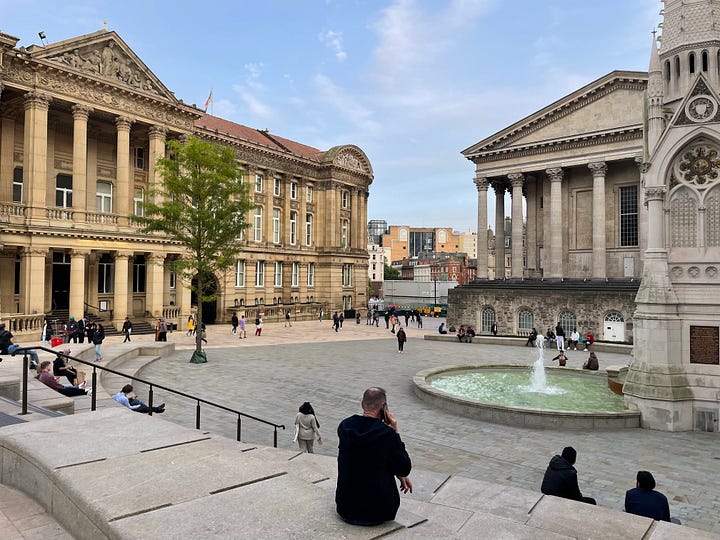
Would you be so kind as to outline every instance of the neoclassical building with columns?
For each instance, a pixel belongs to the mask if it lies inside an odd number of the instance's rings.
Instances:
[[[496,191],[496,216],[505,216],[503,192],[510,191],[512,203],[511,278],[500,280],[480,276],[485,255],[478,245],[478,281],[452,292],[448,315],[457,322],[473,322],[482,328],[495,316],[504,333],[523,333],[530,325],[542,329],[557,321],[593,331],[598,339],[632,341],[634,349],[623,390],[626,406],[641,411],[643,427],[672,431],[693,430],[720,432],[720,84],[720,14],[714,0],[664,0],[662,36],[652,38],[648,73],[615,71],[462,152],[475,165],[478,200],[478,230],[487,228],[488,190]],[[526,220],[525,236],[518,225]]]
[[[270,321],[290,310],[294,318],[315,317],[319,309],[349,309],[366,304],[367,249],[365,230],[368,192],[374,174],[366,154],[354,145],[338,146],[325,151],[210,115],[174,96],[114,31],[100,31],[44,46],[17,47],[18,38],[0,32],[0,297],[0,319],[10,323],[13,332],[39,332],[43,317],[55,313],[78,317],[90,312],[118,328],[127,314],[136,321],[164,316],[182,326],[196,301],[188,285],[172,272],[172,261],[183,256],[183,248],[167,236],[143,234],[130,217],[143,212],[142,203],[160,179],[156,167],[157,159],[166,154],[166,141],[194,135],[234,148],[241,166],[256,206],[247,217],[248,229],[240,240],[244,249],[231,271],[215,276],[217,297],[207,308],[208,322],[228,320],[234,310],[253,318],[260,312]]]

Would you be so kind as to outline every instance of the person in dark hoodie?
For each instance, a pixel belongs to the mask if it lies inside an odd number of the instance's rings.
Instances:
[[[636,488],[626,491],[625,504],[625,511],[629,513],[638,515],[661,521],[671,521],[668,500],[666,496],[655,490],[656,484],[654,477],[649,471],[638,471],[636,479]]]
[[[400,490],[412,493],[412,484],[408,475],[411,470],[411,460],[399,435],[397,421],[387,407],[386,391],[378,387],[371,387],[364,392],[361,404],[363,415],[354,415],[342,421],[337,430],[339,441],[337,489],[335,497],[337,512],[345,522],[355,525],[372,526],[394,519],[399,508],[400,500],[395,477],[400,481]]]
[[[560,455],[556,455],[551,459],[544,476],[541,488],[541,493],[592,504],[596,504],[595,499],[583,496],[579,489],[576,470],[573,466],[576,460],[577,453],[573,447],[565,447]]]

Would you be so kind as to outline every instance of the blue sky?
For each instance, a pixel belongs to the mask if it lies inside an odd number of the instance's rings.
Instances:
[[[477,214],[473,164],[459,154],[465,148],[614,69],[647,70],[652,29],[660,20],[660,0],[216,0],[212,2],[114,0],[0,0],[0,31],[19,37],[21,46],[39,43],[38,32],[45,31],[49,43],[96,31],[107,21],[108,29],[115,30],[178,98],[202,106],[213,88],[215,115],[325,150],[340,144],[356,144],[368,154],[375,172],[368,205],[368,218],[418,227],[452,227],[460,231],[475,230]],[[490,196],[490,224],[495,207]]]

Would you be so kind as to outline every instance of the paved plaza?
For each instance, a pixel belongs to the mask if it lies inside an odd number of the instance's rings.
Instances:
[[[659,489],[670,498],[672,514],[688,525],[720,534],[720,486],[717,481],[720,459],[717,433],[672,433],[635,429],[612,431],[569,431],[525,429],[493,424],[446,413],[420,401],[413,392],[412,377],[418,371],[432,367],[460,363],[520,363],[530,366],[536,356],[530,347],[423,341],[424,332],[435,332],[439,320],[425,319],[425,330],[417,330],[411,321],[405,351],[399,354],[394,336],[384,328],[384,320],[378,328],[347,321],[339,334],[331,330],[330,322],[307,321],[286,329],[282,323],[266,324],[261,337],[253,336],[254,326],[248,325],[248,338],[240,341],[225,324],[208,327],[208,364],[188,364],[193,339],[177,332],[169,335],[178,348],[175,354],[142,368],[140,376],[287,426],[278,436],[279,448],[295,448],[293,422],[298,406],[304,401],[311,401],[319,418],[324,445],[315,448],[317,453],[334,456],[337,451],[336,425],[346,416],[360,412],[359,400],[364,389],[374,384],[387,388],[390,409],[396,414],[402,435],[416,468],[449,473],[538,491],[548,460],[568,444],[578,449],[578,468],[582,493],[596,498],[599,505],[622,510],[625,491],[634,485],[635,471],[646,468],[654,473]],[[157,392],[154,399],[168,402],[165,417],[183,425],[194,426],[195,403]],[[202,407],[202,428],[235,438],[236,417]],[[255,443],[272,445],[272,428],[244,420],[242,440]],[[599,352],[600,367],[628,363],[629,356]],[[579,367],[588,355],[579,351],[569,351],[569,367]],[[148,340],[152,336],[136,336],[133,340]],[[546,351],[546,366],[552,356]]]

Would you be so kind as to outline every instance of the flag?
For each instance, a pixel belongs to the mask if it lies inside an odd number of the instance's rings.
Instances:
[[[213,100],[213,91],[211,88],[211,91],[204,105],[204,109],[206,113],[208,108],[209,107]]]

